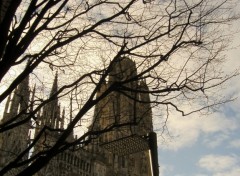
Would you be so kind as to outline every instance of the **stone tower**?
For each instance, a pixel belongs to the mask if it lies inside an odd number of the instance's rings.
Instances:
[[[2,141],[0,147],[0,168],[1,168],[11,161],[26,148],[29,142],[29,131],[31,127],[31,125],[30,121],[26,123],[25,123],[5,132],[1,133],[0,136],[1,140],[0,141]],[[18,122],[26,118],[29,111],[30,110],[29,105],[29,101],[30,93],[28,85],[29,80],[28,76],[23,82],[21,82],[14,92],[11,99],[11,94],[8,98],[6,103],[2,121],[0,123],[4,123],[10,120],[14,120],[14,122]],[[23,159],[25,159],[29,156],[25,155]]]
[[[150,176],[151,172],[150,159],[148,151],[143,151],[131,154],[126,156],[124,155],[120,156],[106,150],[99,146],[115,141],[135,135],[142,136],[147,134],[153,131],[152,122],[152,115],[150,106],[148,102],[150,101],[149,95],[146,93],[139,93],[133,90],[142,90],[142,92],[146,91],[147,93],[148,88],[145,81],[138,82],[133,80],[137,73],[136,67],[134,62],[128,58],[124,57],[119,59],[114,65],[109,75],[109,81],[103,85],[99,91],[97,96],[100,96],[108,87],[117,82],[124,82],[122,86],[126,87],[126,91],[119,90],[112,93],[96,105],[93,123],[92,130],[102,130],[114,124],[118,125],[126,123],[132,123],[123,127],[117,128],[100,136],[94,143],[99,145],[93,145],[91,149],[96,153],[100,153],[108,158],[108,161],[114,173],[108,175],[126,176],[130,175],[141,176]],[[131,78],[132,80],[128,82]]]

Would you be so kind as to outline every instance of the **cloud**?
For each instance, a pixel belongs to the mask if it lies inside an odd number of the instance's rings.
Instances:
[[[167,126],[170,133],[173,137],[169,137],[169,133],[168,135],[167,133],[165,139],[168,138],[167,145],[162,145],[160,144],[163,149],[174,150],[176,151],[182,148],[186,147],[190,147],[199,139],[200,135],[205,134],[207,135],[205,136],[217,134],[218,138],[219,139],[213,140],[210,141],[210,140],[205,139],[205,142],[209,141],[208,146],[213,147],[220,145],[224,140],[228,138],[229,132],[236,130],[238,128],[238,124],[236,121],[236,119],[230,118],[225,117],[222,113],[216,113],[211,116],[204,116],[199,118],[197,117],[185,117],[173,116],[168,119],[168,121]]]
[[[236,139],[238,140],[234,140],[230,142],[230,147],[235,148],[240,148],[240,139]]]
[[[168,130],[165,136],[163,136],[165,140],[165,145],[160,144],[162,149],[172,150],[176,151],[182,148],[189,147],[193,146],[199,139],[199,137],[203,135],[204,139],[203,143],[208,147],[213,148],[219,146],[224,142],[230,138],[234,131],[240,128],[240,116],[237,114],[240,114],[240,98],[236,99],[238,100],[222,105],[221,107],[216,107],[216,112],[208,116],[204,116],[200,114],[196,113],[190,116],[183,117],[179,114],[169,114],[171,115],[168,120],[167,125]],[[215,94],[220,94],[224,97],[240,97],[240,82],[239,77],[235,77],[227,81],[223,89]],[[236,49],[234,55],[229,56],[229,60],[225,64],[224,70],[227,73],[232,72],[234,69],[239,67],[240,61],[236,62],[236,57],[238,57],[240,53],[240,49]],[[239,141],[231,142],[231,147],[239,147]],[[185,107],[186,111],[190,111],[190,107]],[[169,136],[168,131],[170,134]]]
[[[224,133],[222,134],[218,134],[214,135],[211,137],[206,137],[204,141],[204,143],[207,147],[211,148],[215,148],[219,146],[225,141],[228,139],[229,139],[229,135],[228,134],[224,134]]]
[[[207,170],[214,173],[220,173],[224,171],[226,171],[236,166],[238,162],[239,162],[237,157],[233,156],[223,155],[206,155],[199,159],[198,166]]]
[[[234,167],[234,168],[228,171],[217,173],[212,176],[239,176],[240,174],[240,167]]]
[[[164,176],[169,174],[170,173],[174,170],[174,167],[170,165],[163,164],[159,164],[161,165],[160,170],[160,176]]]

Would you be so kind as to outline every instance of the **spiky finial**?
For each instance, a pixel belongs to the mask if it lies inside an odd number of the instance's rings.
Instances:
[[[30,104],[31,102],[30,107],[30,112],[34,111],[33,110],[34,102],[35,93],[36,89],[36,83],[33,88],[31,100]]]
[[[60,128],[63,129],[64,129],[64,125],[65,115],[65,108],[63,108],[62,115]]]
[[[57,92],[58,88],[58,72],[56,72],[54,80],[51,91],[50,96],[50,97],[55,93]]]

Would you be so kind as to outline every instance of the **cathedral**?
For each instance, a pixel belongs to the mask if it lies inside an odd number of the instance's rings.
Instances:
[[[148,93],[148,87],[145,80],[138,81],[134,81],[134,78],[137,74],[136,64],[130,59],[125,57],[117,60],[114,64],[108,76],[108,81],[103,84],[96,94],[98,98],[110,86],[115,82],[125,81],[124,85],[129,91],[115,91],[110,94],[99,102],[95,107],[92,124],[87,128],[92,131],[101,131],[114,124],[118,127],[105,132],[94,139],[86,146],[78,145],[62,152],[56,156],[34,176],[158,176],[158,166],[156,134],[153,132],[152,115],[150,104],[150,98]],[[59,136],[59,131],[64,129],[66,121],[65,110],[60,107],[59,99],[56,99],[44,105],[42,109],[36,116],[36,124],[26,123],[17,127],[0,134],[0,170],[4,168],[7,164],[17,157],[17,155],[29,146],[34,138],[40,137],[31,153],[26,153],[23,160],[52,146]],[[26,113],[18,113],[26,111],[31,112],[35,94],[35,90],[30,91],[28,86],[29,82],[28,77],[17,87],[12,96],[8,97],[0,124],[13,119],[17,122],[23,119]],[[50,94],[50,98],[58,89],[58,77],[56,74]],[[9,171],[4,175],[9,176],[16,175],[24,169],[24,166]],[[40,135],[44,127],[50,127],[56,131],[47,131],[44,135]],[[73,142],[76,138],[73,133],[68,137],[67,142]],[[72,120],[71,112],[69,119]],[[31,136],[30,132],[35,132]],[[128,82],[129,78],[133,80]],[[129,125],[120,125],[129,123]]]

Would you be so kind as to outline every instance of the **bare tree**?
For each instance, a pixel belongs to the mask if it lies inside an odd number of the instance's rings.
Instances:
[[[211,96],[219,86],[238,73],[234,71],[231,75],[223,75],[221,71],[221,64],[225,59],[221,53],[226,49],[230,37],[224,29],[238,18],[233,9],[235,1],[227,0],[216,1],[208,0],[193,1],[189,0],[173,0],[168,2],[159,0],[144,1],[134,0],[124,0],[120,2],[104,0],[84,0],[80,1],[64,0],[20,0],[16,1],[3,1],[1,6],[7,7],[1,12],[0,35],[0,77],[1,85],[8,85],[1,91],[0,102],[3,102],[29,75],[32,82],[37,82],[37,89],[47,84],[43,74],[57,69],[60,85],[58,91],[52,91],[49,98],[43,96],[36,90],[32,90],[35,97],[31,104],[19,111],[15,116],[0,124],[0,133],[6,133],[27,123],[39,123],[37,114],[46,104],[53,103],[57,100],[71,101],[74,106],[68,106],[71,120],[66,128],[56,129],[50,126],[44,126],[29,146],[25,149],[11,162],[0,171],[1,176],[15,168],[26,166],[18,175],[31,175],[37,172],[55,156],[65,150],[76,145],[86,145],[101,134],[123,126],[136,125],[136,121],[109,124],[106,128],[98,130],[90,130],[71,142],[66,142],[73,130],[78,127],[79,123],[94,106],[101,102],[108,96],[115,92],[141,103],[151,103],[152,107],[166,107],[167,111],[173,109],[187,115],[193,112],[200,111],[225,102],[229,100],[215,99]],[[135,62],[137,70],[136,75],[123,79],[119,79],[111,84],[98,97],[96,94],[106,82],[109,82],[114,66],[120,58],[130,58]],[[60,132],[60,137],[44,151],[40,151],[28,158],[23,158],[47,132]],[[150,94],[151,100],[138,100],[130,92]],[[138,81],[145,81],[149,89],[144,89],[128,85]],[[9,77],[11,70],[17,70],[15,78]],[[185,105],[191,105],[194,109],[186,110]]]

